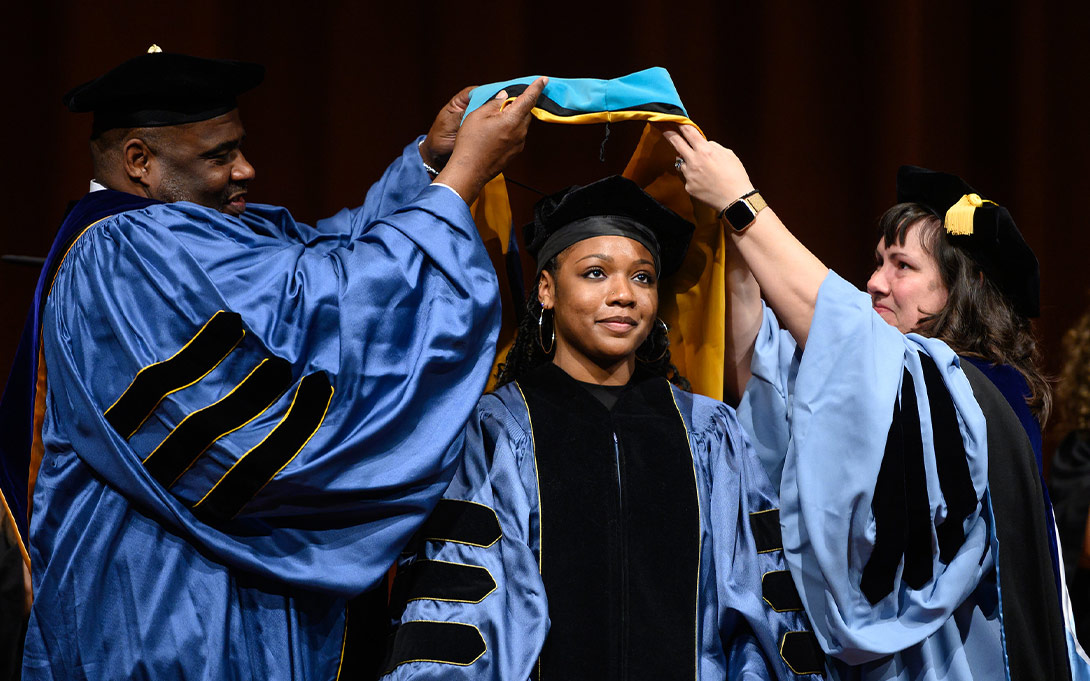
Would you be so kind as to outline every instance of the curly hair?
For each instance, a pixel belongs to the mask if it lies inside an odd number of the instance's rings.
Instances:
[[[540,318],[543,308],[538,295],[540,275],[527,297],[526,309],[521,314],[515,339],[503,363],[499,364],[496,387],[515,381],[534,368],[551,361],[551,350],[546,354],[539,341]],[[662,376],[683,390],[691,391],[690,383],[671,362],[667,339],[655,339],[656,333],[652,332],[637,351],[637,358],[645,368],[655,375]],[[543,269],[555,277],[558,268],[557,257],[553,257]],[[655,355],[656,359],[645,362],[640,355]],[[664,349],[651,349],[656,345]]]
[[[941,310],[920,320],[914,332],[943,340],[958,354],[975,357],[997,364],[1006,364],[1015,368],[1025,379],[1030,391],[1027,403],[1043,428],[1050,414],[1052,402],[1051,385],[1039,367],[1040,357],[1038,346],[1028,319],[1015,311],[1011,303],[968,255],[945,239],[942,219],[925,206],[913,203],[900,203],[888,210],[879,220],[879,233],[886,243],[904,245],[908,231],[914,225],[921,230],[920,241],[925,251],[934,258],[948,294],[946,303]]]
[[[1058,416],[1056,426],[1056,432],[1063,434],[1079,429],[1090,429],[1090,311],[1087,311],[1064,335],[1062,341],[1064,362],[1055,394]]]

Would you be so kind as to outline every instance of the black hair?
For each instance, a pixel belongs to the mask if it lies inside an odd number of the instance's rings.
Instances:
[[[546,353],[540,343],[539,333],[552,335],[551,322],[544,323],[539,320],[544,310],[538,295],[541,274],[527,296],[526,308],[520,319],[515,339],[503,363],[499,364],[496,387],[515,381],[531,370],[550,361],[555,345]],[[691,391],[690,383],[671,362],[667,339],[660,324],[656,323],[651,333],[637,351],[637,360],[651,373],[665,378],[683,390]],[[557,257],[552,257],[541,270],[547,271],[555,278],[558,268]],[[643,357],[655,358],[645,362]]]

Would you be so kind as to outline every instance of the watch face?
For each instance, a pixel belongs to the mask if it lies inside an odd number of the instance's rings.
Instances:
[[[724,216],[726,220],[735,231],[741,231],[751,224],[757,215],[746,200],[742,199],[737,201],[725,211]]]

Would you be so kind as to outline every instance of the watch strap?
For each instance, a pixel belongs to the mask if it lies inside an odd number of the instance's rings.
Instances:
[[[767,203],[756,189],[749,192],[730,204],[720,212],[719,218],[727,223],[735,232],[740,232],[747,228],[756,218],[760,211],[767,207]]]

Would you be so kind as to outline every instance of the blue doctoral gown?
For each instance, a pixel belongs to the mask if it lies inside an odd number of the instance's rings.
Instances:
[[[830,673],[838,679],[1008,679],[1007,647],[1022,642],[1004,640],[1002,596],[996,573],[998,547],[995,518],[1011,509],[994,509],[989,484],[988,423],[957,355],[941,341],[899,332],[872,311],[869,297],[830,271],[820,290],[804,353],[767,308],[755,348],[751,378],[737,413],[768,473],[780,489],[784,552],[817,637],[830,657]],[[1051,580],[1047,546],[1037,574]],[[1065,658],[1061,624],[1056,658]],[[895,504],[900,518],[881,515]],[[890,461],[899,467],[890,478]]]
[[[340,674],[346,630],[346,601],[377,583],[443,492],[463,450],[463,427],[486,382],[499,321],[496,278],[465,203],[451,189],[430,185],[414,142],[369,191],[364,205],[309,226],[296,222],[284,208],[253,204],[238,218],[190,203],[155,204],[106,217],[87,228],[61,262],[41,314],[44,421],[40,436],[42,459],[31,463],[30,553],[35,598],[24,655],[24,679],[334,679]]]
[[[620,555],[594,543],[587,547],[581,525],[603,528],[625,520],[590,511],[567,519],[560,531],[548,524],[559,516],[548,508],[551,501],[590,509],[601,508],[600,500],[610,498],[622,475],[643,464],[618,455],[614,482],[585,495],[575,480],[591,476],[596,461],[613,471],[614,451],[580,452],[561,480],[538,480],[550,470],[541,447],[544,427],[568,433],[577,448],[591,436],[574,421],[543,426],[535,392],[548,380],[563,409],[608,422],[612,419],[574,380],[550,364],[525,377],[483,397],[470,425],[465,458],[443,500],[421,532],[418,553],[397,579],[418,570],[401,596],[408,602],[400,618],[385,679],[465,679],[507,681],[550,677],[548,659],[536,668],[546,643],[555,647],[557,606],[557,594],[545,593],[551,557],[563,552],[576,555],[574,567],[551,577],[557,585],[585,583]],[[662,605],[664,611],[681,604],[693,611],[680,644],[683,666],[670,679],[819,679],[824,663],[786,571],[776,518],[775,494],[729,406],[670,386],[661,378],[644,379],[641,388],[662,393],[665,405],[637,417],[644,422],[682,420],[683,462],[688,480],[683,487],[666,485],[655,500],[628,513],[633,550],[646,524],[632,521],[642,509],[651,513],[649,522],[684,505],[695,481],[693,565],[661,547],[652,547],[645,556],[666,570],[693,571],[690,595]],[[583,592],[574,604],[577,618],[592,620],[587,635],[631,625],[652,641],[633,657],[660,654],[656,640],[674,637],[662,618],[628,613],[633,622],[599,612],[585,602],[615,603],[626,589],[615,582],[598,593]],[[618,649],[606,646],[592,663],[601,675],[581,667],[570,672],[577,678],[648,678],[646,669],[618,670]],[[646,587],[652,600],[661,594],[670,578],[662,573]],[[662,434],[642,438],[654,456],[667,448]],[[577,651],[553,648],[554,664],[564,664]],[[624,430],[617,430],[611,448],[625,449]],[[688,532],[688,523],[679,523],[663,534]],[[545,495],[551,485],[554,494],[574,496],[566,500]]]

